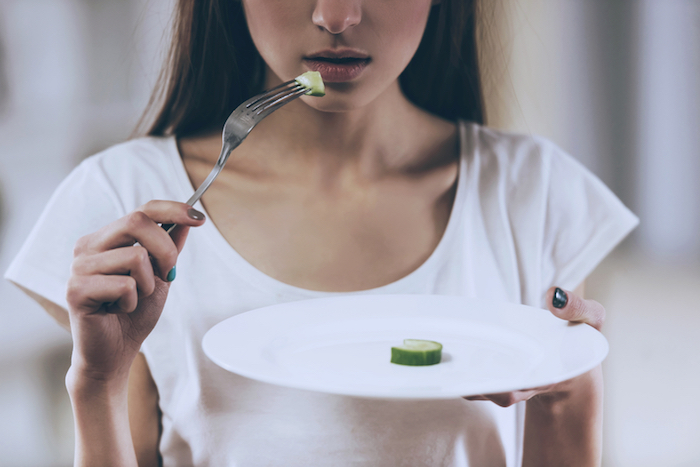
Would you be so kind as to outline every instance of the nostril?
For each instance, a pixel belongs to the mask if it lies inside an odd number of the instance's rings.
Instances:
[[[350,21],[344,20],[340,20],[329,21],[323,20],[315,23],[316,25],[332,34],[340,34],[355,25]]]
[[[319,0],[317,3],[312,15],[312,22],[320,28],[325,30],[332,34],[340,34],[350,28],[359,24],[362,16],[361,9],[359,2],[355,0],[351,0],[343,2],[324,0]]]

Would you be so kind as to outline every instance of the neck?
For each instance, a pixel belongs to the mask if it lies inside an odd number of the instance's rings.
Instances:
[[[388,89],[369,104],[360,108],[350,109],[340,112],[326,112],[317,110],[299,99],[267,117],[248,137],[248,148],[257,148],[274,157],[274,155],[294,164],[303,164],[307,163],[339,165],[351,164],[373,170],[393,163],[392,158],[396,157],[397,141],[403,136],[411,118],[416,118],[417,111],[402,94],[397,82]],[[305,99],[324,99],[322,98],[306,97]]]
[[[426,163],[422,158],[434,155],[425,153],[435,149],[436,128],[440,139],[448,138],[453,131],[453,126],[420,110],[407,100],[396,82],[368,105],[339,112],[327,112],[316,110],[301,99],[320,99],[316,97],[306,97],[296,100],[273,113],[256,126],[236,151],[236,157],[231,157],[227,166],[268,173],[303,174],[322,174],[325,179],[351,170],[363,178],[371,179],[380,177],[388,172],[407,169]],[[206,138],[207,154],[211,154],[214,161],[220,147],[220,135],[214,134]]]

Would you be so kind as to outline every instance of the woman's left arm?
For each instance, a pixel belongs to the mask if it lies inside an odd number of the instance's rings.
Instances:
[[[601,465],[603,402],[603,382],[601,365],[590,371],[575,378],[553,386],[527,399],[523,467],[540,466],[597,466]],[[560,290],[564,296],[553,288],[548,291],[547,302],[551,312],[562,319],[588,324],[600,331],[605,318],[605,310],[598,302],[583,299],[583,284],[572,293]]]
[[[602,442],[603,381],[600,364],[591,371],[567,381],[549,386],[529,389],[507,393],[468,397],[467,400],[490,400],[501,406],[506,407],[518,402],[527,401],[523,461],[523,467],[574,466],[579,467],[599,466],[601,462]],[[583,299],[583,284],[572,293],[552,287],[548,292],[547,301],[550,311],[558,317],[569,321],[586,323],[600,331],[605,318],[605,310],[598,302]]]

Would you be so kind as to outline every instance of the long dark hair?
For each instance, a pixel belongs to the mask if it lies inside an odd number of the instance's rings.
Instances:
[[[169,135],[188,136],[221,127],[232,110],[250,96],[262,91],[264,79],[264,64],[253,43],[248,30],[241,2],[228,0],[178,0],[170,51],[164,68],[142,119],[142,123],[156,113],[146,134],[156,136]],[[450,120],[463,119],[483,124],[485,119],[483,96],[476,42],[477,0],[444,0],[432,7],[425,33],[414,57],[399,78],[404,93],[412,102],[430,112]]]

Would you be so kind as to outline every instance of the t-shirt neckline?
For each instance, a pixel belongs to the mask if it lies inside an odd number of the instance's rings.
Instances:
[[[466,194],[466,177],[467,165],[465,159],[467,148],[467,127],[465,122],[459,121],[457,127],[459,142],[459,161],[457,187],[454,200],[446,228],[437,246],[426,260],[410,273],[390,283],[373,288],[354,291],[341,292],[312,290],[286,283],[263,272],[254,266],[243,257],[229,244],[213,222],[207,222],[197,229],[220,258],[230,265],[231,273],[235,274],[260,290],[279,296],[283,295],[298,298],[317,298],[338,295],[411,293],[421,289],[432,272],[436,270],[447,259],[450,246],[463,214],[463,207]],[[192,185],[181,157],[175,136],[169,136],[169,159],[172,161],[182,199],[188,198],[195,189]],[[203,205],[198,201],[194,206],[208,217],[210,217]]]

